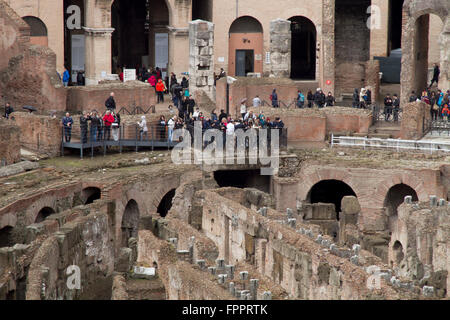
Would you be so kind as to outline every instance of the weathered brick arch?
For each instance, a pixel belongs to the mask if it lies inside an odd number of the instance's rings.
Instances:
[[[355,187],[351,179],[351,175],[347,172],[344,172],[336,170],[335,171],[327,169],[321,170],[316,170],[305,176],[303,176],[299,185],[302,185],[302,188],[300,188],[297,198],[298,200],[305,201],[307,200],[311,190],[316,184],[322,181],[327,180],[337,180],[342,182],[346,184],[354,191],[358,198],[359,198],[358,190]]]
[[[412,0],[405,0],[403,7],[404,12],[409,19],[413,19],[414,21],[421,16],[425,14],[431,14],[429,13],[435,14],[441,18],[444,22],[449,13],[450,6],[447,0],[428,0],[424,1]]]
[[[55,213],[57,212],[56,207],[57,198],[54,196],[45,196],[34,202],[31,206],[30,205],[26,211],[25,218],[25,222],[24,220],[25,225],[29,225],[35,223],[37,217],[39,213],[42,209],[47,207],[53,209]]]
[[[420,202],[427,201],[429,195],[425,188],[422,180],[410,174],[406,173],[403,173],[387,177],[377,186],[375,194],[373,196],[373,206],[380,208],[384,207],[385,200],[387,196],[390,189],[396,185],[404,184],[412,188],[416,193]]]
[[[401,103],[404,104],[408,102],[409,95],[412,90],[418,91],[423,89],[422,86],[426,85],[427,80],[425,75],[418,77],[416,73],[416,69],[421,69],[428,68],[428,62],[423,59],[418,60],[418,57],[424,57],[420,43],[415,43],[415,39],[419,34],[423,37],[422,41],[428,41],[421,32],[416,26],[417,19],[428,14],[433,14],[440,17],[445,26],[448,21],[448,16],[450,12],[450,2],[447,0],[428,0],[424,1],[412,0],[405,0],[403,11],[402,46],[402,60],[401,83]],[[441,56],[441,78],[448,79],[448,58],[443,60]],[[441,49],[446,45],[442,42]],[[444,28],[442,35],[446,32]]]

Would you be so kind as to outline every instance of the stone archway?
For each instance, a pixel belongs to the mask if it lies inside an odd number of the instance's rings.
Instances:
[[[81,193],[81,199],[84,205],[90,204],[97,200],[101,198],[101,189],[97,187],[88,187],[84,189],[83,189]]]
[[[322,180],[317,183],[312,187],[308,193],[307,197],[307,201],[311,203],[329,203],[334,204],[336,213],[337,220],[339,220],[339,214],[341,211],[341,205],[342,199],[346,196],[356,196],[356,194],[350,186],[344,182],[339,180]]]
[[[138,236],[139,221],[140,215],[139,208],[137,203],[134,199],[130,199],[125,208],[121,224],[122,235],[121,240],[122,247],[128,247],[128,242],[130,238],[137,238]]]
[[[291,23],[291,73],[290,75],[291,79],[312,80],[316,80],[317,40],[317,31],[313,22],[308,18],[301,16],[295,16],[288,19]]]
[[[48,33],[47,28],[44,22],[40,19],[36,17],[32,16],[26,16],[22,18],[30,27],[30,42],[31,44],[35,44],[43,46],[48,46]]]
[[[233,21],[229,29],[229,61],[228,74],[232,76],[247,76],[248,73],[263,73],[263,61],[262,57],[263,53],[263,28],[261,23],[253,17],[249,16],[242,16]]]
[[[421,92],[429,85],[428,81],[429,55],[429,39],[430,15],[435,15],[440,18],[444,26],[439,38],[440,60],[440,68],[441,70],[439,86],[444,92],[450,88],[450,84],[448,71],[449,67],[450,39],[450,21],[448,17],[450,7],[445,0],[431,0],[427,1],[405,0],[404,9],[404,21],[402,35],[402,60],[401,83],[401,104],[407,103],[411,91]]]
[[[35,223],[40,223],[44,221],[45,219],[51,215],[56,213],[54,209],[50,207],[43,207],[38,213],[35,220]]]
[[[403,203],[406,196],[412,196],[412,201],[415,202],[419,201],[417,193],[413,188],[406,184],[401,183],[393,186],[390,188],[386,195],[384,203],[384,207],[386,208],[386,214],[388,218],[388,228],[391,233],[396,229],[398,216],[397,210],[399,206]]]
[[[157,209],[157,213],[162,217],[165,217],[170,210],[172,206],[172,201],[175,195],[176,191],[176,189],[172,189],[168,192],[167,192],[161,200],[159,204]]]
[[[11,226],[4,226],[4,227],[0,229],[0,248],[5,247],[9,247],[15,244],[12,238],[13,227]]]

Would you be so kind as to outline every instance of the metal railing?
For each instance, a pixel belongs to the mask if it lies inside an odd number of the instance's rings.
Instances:
[[[435,141],[410,140],[392,139],[371,138],[363,137],[339,136],[334,136],[332,133],[331,138],[331,147],[337,146],[346,147],[357,147],[365,149],[368,148],[378,148],[395,150],[399,152],[404,150],[425,151],[432,153],[441,151],[450,152],[450,143]]]
[[[156,113],[156,109],[155,105],[151,105],[149,108],[137,106],[127,107],[121,107],[119,111],[118,112],[119,114],[128,115],[147,114],[151,112],[152,113]]]
[[[399,108],[397,111],[392,108],[391,111],[388,121],[386,121],[386,110],[387,112],[386,107],[375,104],[373,106],[372,104],[373,125],[374,125],[378,122],[390,122],[399,123],[402,121],[403,115],[403,109]],[[397,112],[397,121],[395,121],[395,113],[393,112]]]

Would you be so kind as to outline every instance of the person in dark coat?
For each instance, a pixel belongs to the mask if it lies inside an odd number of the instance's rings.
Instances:
[[[64,134],[66,143],[70,143],[71,139],[71,132],[73,124],[73,120],[69,113],[66,113],[65,117],[63,117],[62,122],[64,129]]]
[[[412,91],[410,96],[409,99],[410,104],[411,102],[415,102],[417,100],[417,96],[415,92],[416,91]]]
[[[105,105],[107,109],[111,111],[115,111],[116,107],[116,103],[114,99],[114,92],[111,92],[110,97],[105,101]]]
[[[189,88],[189,81],[185,78],[187,77],[183,77],[181,83],[181,85],[183,89],[188,88]]]
[[[169,88],[172,88],[173,84],[177,83],[177,79],[175,74],[172,72],[171,74]]]
[[[323,108],[324,104],[325,104],[326,98],[324,94],[320,88],[319,87],[314,95],[314,101],[318,108]]]
[[[335,100],[335,99],[331,92],[328,92],[328,94],[326,98],[326,106],[329,107],[334,106]]]
[[[433,75],[433,79],[432,77],[431,83],[429,87],[430,89],[435,81],[438,86],[439,83],[440,69],[438,65],[438,64],[435,63],[434,66]]]
[[[9,119],[10,114],[14,112],[13,106],[12,108],[10,104],[11,103],[6,103],[5,108],[5,118],[8,119]]]
[[[189,114],[194,113],[194,108],[196,104],[195,100],[193,98],[191,94],[187,99],[188,112]]]
[[[356,88],[355,88],[352,98],[352,107],[354,108],[358,108],[360,105],[358,89]]]
[[[398,117],[400,110],[400,102],[398,96],[395,94],[394,93],[392,102],[393,108],[393,114],[394,122],[398,122]]]
[[[87,143],[87,137],[88,123],[89,119],[86,111],[83,111],[83,113],[81,117],[80,118],[80,125],[81,137],[81,141],[83,144]]]
[[[91,122],[90,123],[90,131],[91,141],[95,142],[96,140],[97,142],[97,136],[99,129],[101,126],[100,118],[98,116],[97,112],[93,112],[92,114],[91,112],[90,118]]]
[[[272,103],[272,107],[277,108],[279,107],[278,100],[278,96],[276,90],[277,89],[273,89],[273,91],[271,97]]]
[[[314,97],[311,90],[309,90],[307,94],[308,108],[312,108],[313,104]]]
[[[385,117],[385,121],[389,121],[390,116],[392,112],[393,101],[389,94],[388,93],[384,99],[384,105],[385,105],[384,109]]]
[[[227,119],[227,115],[222,108],[220,115],[219,116],[219,123],[222,123],[222,119]]]

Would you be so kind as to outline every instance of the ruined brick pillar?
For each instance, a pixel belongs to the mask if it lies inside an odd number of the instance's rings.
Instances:
[[[202,99],[202,95],[204,94],[213,101],[215,100],[214,93],[214,54],[213,50],[214,42],[214,24],[203,20],[196,20],[189,23],[189,71],[190,79],[189,83],[190,87],[190,92],[194,95],[197,100]]]
[[[322,46],[321,46],[323,62],[322,63],[321,77],[320,78],[322,82],[320,85],[324,92],[332,92],[334,96],[335,82],[335,14],[335,0],[323,0],[323,9],[322,13],[323,17],[322,34]]]
[[[111,37],[114,30],[111,26],[111,10],[112,0],[85,0],[86,24],[84,28],[86,40],[85,49],[85,69],[86,85],[91,85],[96,84],[101,80],[105,74],[110,74],[112,69],[111,64]]]
[[[277,19],[270,22],[270,72],[269,76],[273,77],[288,78],[290,77],[291,65],[291,32],[290,28],[291,22],[288,20],[281,19]]]

